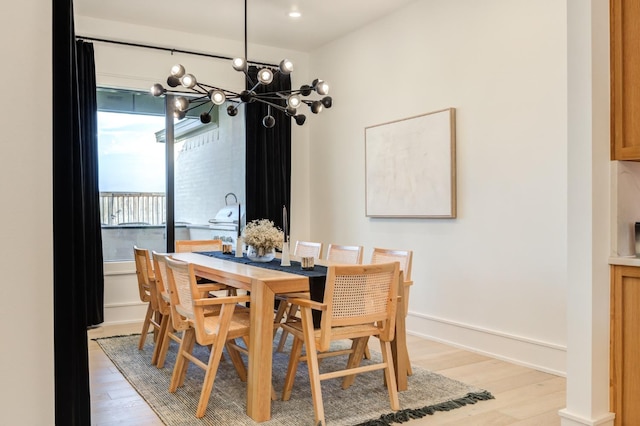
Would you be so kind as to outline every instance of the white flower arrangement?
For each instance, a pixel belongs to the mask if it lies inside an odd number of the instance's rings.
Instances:
[[[275,226],[273,222],[267,219],[260,219],[258,220],[253,220],[246,225],[243,231],[243,235],[244,243],[257,249],[262,249],[265,251],[269,251],[274,248],[282,249],[284,235],[282,231]]]

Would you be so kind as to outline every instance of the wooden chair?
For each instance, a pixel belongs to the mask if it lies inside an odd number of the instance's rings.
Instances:
[[[279,295],[275,297],[279,302],[274,319],[274,337],[282,321],[295,321],[298,310],[298,306],[290,304],[288,299],[301,297],[305,298],[309,298],[308,293],[298,293],[287,295]],[[323,244],[318,242],[296,241],[294,249],[294,256],[301,257],[313,257],[319,260],[322,252]],[[288,333],[283,328],[276,351],[282,352],[288,336]]]
[[[195,252],[218,251],[222,251],[222,240],[218,239],[213,239],[209,240],[175,240],[175,251],[179,253],[184,252]],[[217,284],[218,288],[210,291],[213,291],[227,290],[227,295],[234,296],[238,294],[235,288],[218,283],[202,277],[197,277],[198,284]]]
[[[371,258],[371,263],[383,263],[396,261],[399,262],[400,267],[403,277],[403,286],[404,300],[402,301],[404,309],[405,317],[408,311],[409,290],[413,283],[411,279],[412,260],[413,252],[410,250],[403,250],[389,249],[374,247]],[[407,348],[404,345],[397,350],[401,350],[406,358],[407,364],[407,374],[411,376],[412,372]]]
[[[246,381],[246,368],[239,352],[247,350],[236,344],[236,339],[241,338],[248,341],[250,325],[250,315],[247,308],[236,309],[237,304],[250,301],[250,296],[235,296],[211,298],[202,298],[192,264],[166,257],[167,274],[171,292],[172,304],[184,324],[185,329],[176,360],[169,388],[170,393],[176,392],[177,388],[183,385],[190,362],[206,371],[196,412],[196,417],[200,418],[204,416],[224,347],[226,346],[228,354],[242,381]],[[195,343],[204,346],[209,346],[211,352],[207,364],[192,355]],[[218,307],[219,311],[213,315],[207,315],[206,309],[211,307]]]
[[[152,357],[152,364],[156,364],[157,351],[155,349],[161,342],[162,333],[160,333],[161,327],[162,315],[159,309],[157,291],[156,293],[155,275],[151,263],[150,256],[148,250],[134,246],[134,256],[139,293],[140,299],[143,303],[147,303],[147,309],[144,319],[138,346],[139,350],[143,349],[150,326],[153,327],[154,341],[154,349]]]
[[[223,242],[219,239],[213,239],[209,240],[175,240],[175,252],[195,252],[218,251],[222,251],[222,246]]]
[[[349,246],[343,245],[329,244],[327,251],[327,260],[334,263],[353,264],[362,264],[363,254],[363,246]]]
[[[361,264],[363,255],[363,246],[352,246],[329,244],[327,252],[327,260],[337,263],[350,264]],[[280,304],[274,320],[277,326],[283,321],[295,321],[300,319],[297,317],[298,307],[287,301],[292,298],[309,298],[308,293],[296,293],[294,294],[279,296]],[[281,337],[276,350],[282,352],[288,334],[283,329]],[[275,327],[276,332],[279,327]]]
[[[301,257],[313,257],[320,260],[322,252],[323,244],[318,242],[296,241],[294,248],[294,256]]]
[[[169,289],[166,260],[170,254],[163,254],[153,251],[152,254],[154,269],[156,276],[156,287],[159,300],[159,308],[163,316],[161,324],[161,345],[155,347],[160,349],[158,349],[156,368],[163,368],[171,339],[179,345],[182,341],[182,333],[188,326],[186,322],[182,322],[171,314],[171,293]]]
[[[356,374],[383,369],[392,410],[400,410],[390,343],[394,336],[400,272],[398,262],[384,264],[366,265],[341,265],[329,266],[323,303],[305,299],[293,299],[292,302],[300,306],[302,321],[281,324],[294,338],[282,398],[287,401],[291,395],[298,364],[301,360],[302,347],[304,342],[315,415],[315,424],[325,424],[320,381],[340,377],[352,377]],[[344,370],[327,372],[320,374],[318,364],[319,354],[329,353],[331,341],[353,338],[356,344]],[[379,363],[359,366],[369,336],[376,336],[380,338],[383,360]],[[314,329],[311,309],[323,311],[320,329]],[[349,387],[343,380],[343,389]]]

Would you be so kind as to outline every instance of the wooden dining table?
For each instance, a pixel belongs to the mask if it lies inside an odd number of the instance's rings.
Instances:
[[[251,329],[249,341],[247,388],[247,415],[257,422],[263,422],[271,419],[272,371],[272,367],[275,295],[309,290],[309,278],[304,275],[296,274],[296,267],[292,266],[290,272],[268,269],[196,253],[174,253],[171,257],[194,264],[196,275],[240,289],[250,291],[250,317]],[[405,390],[407,386],[408,358],[406,354],[406,339],[404,325],[404,303],[398,303],[398,309],[395,339],[392,343],[398,390]],[[329,262],[317,260],[315,263],[329,266]]]

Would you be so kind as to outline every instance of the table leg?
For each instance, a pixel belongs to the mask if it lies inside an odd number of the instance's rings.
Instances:
[[[247,415],[257,422],[268,421],[271,417],[272,364],[274,294],[264,282],[254,280],[251,287],[251,311],[250,315],[251,321],[251,329],[249,347],[249,354],[247,388]]]
[[[400,284],[398,290],[400,298],[397,308],[396,325],[394,338],[391,344],[395,370],[397,386],[397,391],[402,391],[406,390],[408,386],[407,377],[407,373],[409,370],[408,361],[408,356],[406,342],[405,311],[405,304],[404,300],[405,294],[404,286]]]

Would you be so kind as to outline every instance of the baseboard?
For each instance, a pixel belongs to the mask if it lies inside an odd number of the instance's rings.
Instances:
[[[413,312],[409,312],[406,321],[406,328],[408,334],[417,336],[447,344],[456,347],[555,375],[566,377],[566,347],[551,343],[536,340],[475,326]]]
[[[129,323],[140,322],[144,319],[146,312],[147,304],[139,301],[137,302],[105,304],[104,307],[104,322],[100,325],[106,325],[125,324]]]
[[[575,414],[570,413],[566,408],[559,411],[559,415],[561,418],[561,426],[614,426],[615,413],[606,413],[598,418],[590,419],[579,416]]]

